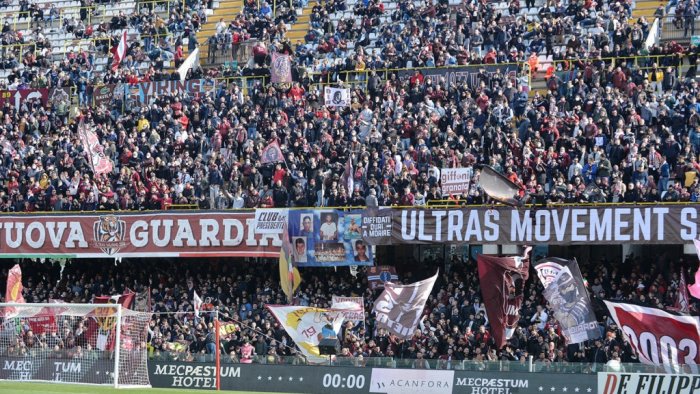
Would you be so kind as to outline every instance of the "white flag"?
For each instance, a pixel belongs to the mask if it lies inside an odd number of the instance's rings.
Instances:
[[[327,356],[321,356],[319,350],[318,345],[321,339],[337,337],[344,321],[344,310],[340,309],[327,309],[314,307],[294,306],[272,306],[268,305],[267,307],[284,328],[288,334],[296,344],[302,353],[306,356],[308,361],[312,363],[320,363],[328,360]]]
[[[427,300],[437,279],[438,275],[437,272],[433,277],[407,285],[399,285],[389,282],[385,283],[385,288],[381,295],[375,301],[373,310],[376,314],[376,318],[377,328],[386,328],[388,332],[393,334],[400,338],[405,339],[412,337],[422,315]]]
[[[348,297],[338,296],[332,295],[332,303],[331,307],[334,309],[348,309],[348,311],[344,313],[345,320],[353,321],[355,323],[364,322],[364,302],[363,297]]]
[[[347,107],[350,103],[350,89],[341,88],[325,87],[324,91],[324,95],[325,105],[329,107]]]
[[[200,314],[201,307],[203,303],[201,299],[198,294],[194,290],[193,297],[193,301],[195,313],[195,316],[199,318]]]
[[[197,48],[193,51],[192,51],[178,69],[179,76],[181,81],[185,81],[188,71],[194,67],[195,65],[199,66],[200,62],[199,55],[199,48]]]

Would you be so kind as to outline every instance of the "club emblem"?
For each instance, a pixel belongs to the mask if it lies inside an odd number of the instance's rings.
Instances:
[[[125,221],[121,220],[115,215],[107,215],[103,216],[100,216],[98,221],[94,222],[93,229],[93,234],[96,246],[106,254],[109,255],[114,255],[128,243],[125,242],[126,226]]]

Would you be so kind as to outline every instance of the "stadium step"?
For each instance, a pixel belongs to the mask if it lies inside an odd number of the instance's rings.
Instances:
[[[308,32],[310,25],[310,15],[312,11],[313,6],[310,2],[306,7],[301,10],[301,14],[297,18],[297,22],[293,25],[292,25],[290,30],[286,32],[285,37],[290,40],[290,42],[294,43],[299,40],[303,41],[305,36]]]
[[[640,0],[642,1],[636,1],[635,7],[632,11],[632,16],[629,21],[635,24],[640,17],[645,17],[650,24],[653,23],[654,18],[654,14],[659,6],[665,7],[667,2],[667,1]]]
[[[227,24],[233,19],[243,10],[243,0],[223,0],[219,2],[219,7],[214,10],[212,15],[207,18],[207,23],[205,23],[197,34],[197,39],[200,45],[200,61],[202,65],[208,64],[208,48],[207,41],[216,31],[216,26],[222,17]]]

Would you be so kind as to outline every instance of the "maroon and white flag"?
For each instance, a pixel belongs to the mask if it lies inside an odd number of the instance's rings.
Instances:
[[[682,269],[681,270],[679,281],[678,292],[676,302],[674,309],[682,313],[688,313],[690,303],[685,271],[686,270]]]
[[[113,71],[117,69],[122,61],[126,56],[127,51],[128,47],[127,40],[127,34],[126,30],[122,30],[120,41],[117,46],[113,48],[113,61],[111,67]]]
[[[113,162],[104,153],[104,149],[100,142],[96,133],[92,130],[89,127],[82,119],[78,127],[78,131],[82,146],[87,153],[92,168],[95,175],[99,175],[112,172],[113,167]]]
[[[292,83],[291,61],[291,57],[288,55],[281,54],[273,51],[271,58],[271,67],[270,65],[271,80],[270,78],[271,83]]]
[[[116,332],[115,330],[117,323],[116,309],[104,309],[95,309],[95,314],[92,319],[88,321],[86,332],[86,336],[96,343],[95,347],[100,350],[113,350],[116,342]],[[95,296],[93,299],[93,304],[119,304],[124,308],[131,308],[134,300],[135,293],[125,293],[120,295],[104,296]]]
[[[700,340],[700,318],[696,316],[687,316],[673,315],[659,309],[627,304],[604,301],[611,315],[634,350],[642,363],[651,365],[664,366],[667,372],[677,371],[681,365],[696,365],[700,363],[700,354],[698,347]]]
[[[377,329],[383,328],[400,338],[405,339],[412,337],[415,330],[420,320],[427,300],[438,277],[438,272],[432,277],[412,284],[404,285],[399,285],[391,283],[386,283],[383,292],[375,301],[373,310],[376,315]]]
[[[284,161],[284,156],[280,146],[277,141],[273,141],[266,146],[263,150],[261,154],[261,164],[275,163]]]
[[[529,253],[532,247],[526,247],[523,256],[508,256],[502,257],[485,255],[481,254],[477,256],[478,269],[481,291],[491,329],[491,334],[498,348],[502,348],[513,333],[520,318],[519,314],[524,295],[524,287],[529,275]]]

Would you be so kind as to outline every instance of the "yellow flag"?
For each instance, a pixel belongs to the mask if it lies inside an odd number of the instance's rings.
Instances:
[[[301,281],[300,273],[297,268],[293,263],[292,250],[292,245],[289,238],[288,232],[285,225],[283,233],[283,241],[279,256],[280,283],[283,291],[287,297],[290,304],[294,293],[297,289]]]

